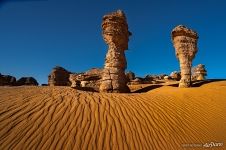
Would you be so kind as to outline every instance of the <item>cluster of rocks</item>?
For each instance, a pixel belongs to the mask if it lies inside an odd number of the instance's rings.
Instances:
[[[18,80],[16,80],[16,78],[12,76],[8,75],[4,75],[0,74],[0,86],[17,86],[30,85],[35,86],[39,85],[36,79],[32,77],[23,77]]]
[[[179,81],[180,81],[181,77],[181,72],[177,71],[173,71],[169,76],[172,80]]]
[[[192,61],[196,54],[198,49],[197,46],[198,34],[194,31],[182,25],[178,25],[180,26],[175,27],[172,32],[171,34],[172,38],[172,41],[175,48],[176,56],[178,59],[180,63],[181,78],[180,80],[179,87],[185,88],[191,86],[191,73]]]
[[[94,68],[91,69],[86,72],[78,73],[73,73],[60,66],[57,66],[53,68],[49,76],[48,77],[48,85],[51,86],[70,86],[74,88],[78,88],[81,87],[83,88],[88,87],[94,89],[95,91],[99,91],[100,83],[101,83],[102,73],[103,70],[102,69]]]
[[[129,92],[128,84],[133,84],[156,83],[157,81],[164,80],[166,81],[171,80],[179,81],[179,87],[191,87],[191,82],[192,72],[194,72],[193,78],[200,80],[205,79],[206,71],[204,65],[199,65],[192,71],[191,69],[192,65],[192,61],[196,54],[198,49],[197,47],[198,35],[196,32],[182,25],[180,25],[174,28],[171,33],[172,42],[175,49],[176,56],[179,61],[180,65],[180,71],[175,71],[168,75],[164,74],[160,75],[148,75],[144,78],[136,77],[133,72],[129,72],[125,74],[125,70],[127,67],[127,63],[124,51],[128,49],[128,45],[129,37],[131,33],[128,29],[127,19],[123,11],[119,10],[103,16],[102,27],[102,35],[105,42],[108,46],[108,51],[106,55],[104,69],[98,69],[94,68],[87,72],[83,73],[72,73],[61,67],[55,67],[52,71],[48,78],[48,85],[53,86],[62,86],[83,87],[90,87],[98,90],[101,92],[115,92],[120,93],[125,92]]]
[[[69,79],[69,80],[71,83],[71,87],[83,87],[90,88],[96,91],[99,91],[100,84],[101,82],[102,74],[103,70],[101,69],[96,68],[92,68],[92,69],[84,73],[78,73],[70,74]]]

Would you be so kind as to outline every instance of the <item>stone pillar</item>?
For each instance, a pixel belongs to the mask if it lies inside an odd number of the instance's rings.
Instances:
[[[179,87],[186,88],[191,86],[191,73],[192,61],[196,54],[198,49],[197,48],[197,44],[198,36],[196,32],[191,30],[184,26],[180,25],[173,29],[172,33],[171,33],[173,45],[174,45],[176,53],[176,57],[179,59],[181,72],[181,79],[179,85]]]
[[[126,59],[124,51],[128,49],[128,45],[129,37],[131,34],[128,30],[128,25],[127,23],[125,14],[120,10],[117,11],[104,16],[103,18],[102,27],[102,33],[104,40],[108,46],[108,51],[106,55],[105,64],[102,76],[102,79],[100,87],[100,92],[108,92],[121,93],[125,93],[130,91],[127,85],[127,82],[125,74],[125,70],[127,66],[127,64]]]

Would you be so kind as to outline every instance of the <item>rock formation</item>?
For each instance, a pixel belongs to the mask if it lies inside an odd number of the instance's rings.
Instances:
[[[102,33],[104,40],[107,44],[109,46],[105,61],[105,64],[100,87],[100,92],[114,92],[119,93],[128,92],[130,91],[127,85],[126,77],[125,74],[125,70],[127,66],[126,58],[125,55],[124,51],[128,49],[128,45],[129,37],[131,34],[128,29],[128,26],[125,14],[120,10],[117,11],[112,13],[104,16],[103,18],[102,27],[103,32]]]
[[[23,77],[19,79],[16,83],[17,86],[28,85],[37,86],[38,84],[37,80],[35,78],[31,77]]]
[[[179,85],[179,87],[190,87],[191,85],[191,71],[192,61],[195,56],[195,55],[197,52],[197,44],[198,36],[196,32],[191,30],[184,26],[180,25],[176,27],[175,27],[172,32],[171,34],[172,38],[172,41],[176,51],[176,57],[179,59],[181,72],[181,79]]]
[[[59,66],[57,66],[54,68],[53,69],[51,73],[48,77],[48,85],[53,86],[67,86],[71,85],[70,81],[69,80],[69,76],[70,72],[63,68]]]
[[[181,78],[181,73],[177,71],[173,71],[170,75],[170,77],[174,80],[179,81]]]
[[[134,80],[135,78],[135,73],[134,73],[130,71],[126,73],[126,75],[128,82]]]
[[[192,68],[192,79],[195,80],[205,80],[205,76],[207,75],[207,72],[205,68],[205,65],[201,64],[198,65]]]
[[[103,70],[101,69],[95,68],[91,68],[93,69],[86,71],[88,72],[83,73],[71,74],[70,75],[69,79],[71,83],[71,87],[75,87],[73,88],[80,87],[86,87],[91,88],[96,91],[99,91],[100,83],[101,77],[102,79],[102,74]]]
[[[4,85],[11,86],[12,86],[16,84],[16,78],[12,76],[8,75],[4,75],[0,74],[0,86],[6,86]]]

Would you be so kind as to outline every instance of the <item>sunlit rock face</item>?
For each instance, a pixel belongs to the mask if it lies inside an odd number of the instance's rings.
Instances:
[[[198,64],[198,65],[192,68],[192,79],[195,80],[205,80],[206,79],[205,76],[207,76],[207,70],[205,69],[205,65],[201,64]]]
[[[48,85],[51,86],[69,86],[71,84],[69,80],[69,76],[70,72],[63,68],[59,66],[54,67],[53,69],[48,77]]]
[[[179,85],[179,87],[186,88],[191,86],[191,73],[192,61],[196,54],[198,49],[197,46],[197,44],[198,36],[196,32],[182,25],[178,25],[180,26],[175,27],[172,32],[171,35],[173,44],[175,48],[176,56],[178,58],[180,65],[181,75],[181,79]]]
[[[128,49],[128,45],[129,37],[131,34],[128,29],[128,26],[125,14],[120,10],[117,11],[109,14],[108,14],[103,17],[102,28],[102,32],[103,38],[106,43],[108,46],[108,51],[106,55],[105,64],[103,72],[102,77],[100,88],[100,92],[107,92],[120,93],[129,92],[129,89],[127,85],[127,80],[125,74],[125,70],[127,66],[126,58],[125,55],[124,51]]]

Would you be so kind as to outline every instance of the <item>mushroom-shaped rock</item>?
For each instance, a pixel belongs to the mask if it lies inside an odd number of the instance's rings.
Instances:
[[[128,25],[127,23],[125,14],[120,10],[117,11],[104,16],[103,18],[102,27],[103,32],[102,33],[104,40],[108,46],[108,51],[106,55],[105,64],[103,72],[102,77],[100,88],[100,92],[108,92],[121,93],[128,92],[130,91],[127,85],[127,82],[125,74],[125,70],[127,66],[126,58],[125,55],[124,51],[128,49],[128,45],[129,37],[131,34],[128,29]]]
[[[57,66],[55,67],[54,67],[51,73],[48,77],[48,85],[53,86],[68,86],[70,85],[69,76],[70,72],[63,68],[64,67]]]
[[[179,85],[179,87],[182,87],[186,88],[191,86],[191,71],[192,61],[196,54],[198,49],[197,46],[198,36],[196,32],[182,25],[178,25],[180,26],[175,27],[172,32],[171,35],[173,44],[175,49],[176,55],[176,56],[179,60],[180,64],[181,75],[181,79]]]
[[[193,75],[192,73],[193,80],[205,80],[205,76],[207,75],[207,72],[205,68],[205,65],[201,64],[200,64],[196,66],[192,69]]]

